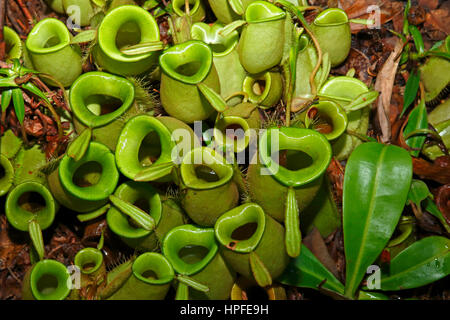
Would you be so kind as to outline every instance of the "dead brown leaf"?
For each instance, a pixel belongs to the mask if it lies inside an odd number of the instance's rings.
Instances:
[[[417,158],[413,157],[413,167],[414,173],[423,179],[432,180],[444,184],[450,184],[450,156],[443,156],[438,158],[433,162],[429,162],[421,158]]]

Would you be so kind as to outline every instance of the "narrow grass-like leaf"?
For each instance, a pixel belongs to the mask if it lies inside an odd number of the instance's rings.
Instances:
[[[123,54],[132,56],[133,55],[137,55],[149,53],[151,52],[164,50],[165,46],[165,44],[161,41],[150,41],[152,42],[141,43],[136,45],[124,47],[121,51]]]
[[[12,96],[12,89],[6,89],[8,90],[4,90],[1,95],[1,106],[0,110],[5,111],[8,107],[10,103]]]
[[[381,273],[381,290],[388,291],[410,289],[423,286],[450,275],[450,239],[439,236],[431,236],[422,239],[414,243],[398,254],[390,263],[389,274]]]
[[[110,195],[109,199],[113,204],[116,207],[123,213],[127,215],[138,225],[142,228],[148,231],[152,231],[156,226],[155,221],[151,216],[139,208],[121,199],[114,195]]]
[[[154,181],[161,178],[166,176],[171,173],[175,165],[173,162],[165,162],[167,163],[155,164],[154,164],[145,169],[141,171],[135,176],[134,180],[137,181],[147,182],[150,181]]]
[[[83,158],[89,146],[91,140],[92,132],[91,128],[86,128],[69,146],[67,150],[67,155],[72,158],[76,161],[78,161]]]
[[[409,31],[413,38],[413,39],[416,49],[420,56],[423,56],[424,52],[425,52],[423,39],[421,34],[417,27],[413,25],[409,25]]]
[[[287,252],[289,256],[295,258],[300,254],[301,246],[301,235],[299,223],[299,213],[297,200],[295,195],[295,191],[292,187],[288,189],[285,208],[285,225],[286,229],[285,244]]]
[[[446,52],[436,51],[427,51],[425,54],[425,56],[435,56],[447,59],[448,60],[450,60],[450,53]]]
[[[178,275],[177,278],[178,281],[198,291],[205,292],[209,292],[209,290],[208,286],[204,285],[205,284],[200,283],[192,278],[184,275]]]
[[[403,135],[405,137],[412,132],[416,130],[423,129],[427,129],[428,127],[427,112],[423,98],[418,106],[414,108],[411,112],[409,116],[408,122],[404,129]],[[423,146],[426,138],[425,134],[421,135],[417,135],[406,139],[406,144],[414,150],[410,151],[412,156],[417,157],[420,153]]]
[[[30,82],[29,82],[22,84],[21,87],[34,94],[42,99],[47,103],[50,104],[50,102],[46,95],[36,86],[32,83]]]
[[[293,286],[307,288],[318,289],[321,284],[323,288],[328,289],[340,294],[344,294],[344,285],[322,264],[306,246],[302,244],[300,255],[296,258],[291,260],[284,272],[277,280],[283,284]]]
[[[224,99],[216,92],[205,84],[200,82],[197,86],[203,95],[217,112],[222,112],[226,110],[227,106],[227,105]]]
[[[243,5],[241,0],[228,0],[228,2],[230,6],[235,13],[239,15],[243,15],[244,14],[244,10]]]
[[[102,250],[104,245],[104,240],[105,238],[104,233],[105,229],[102,229],[102,230],[99,242],[97,246],[98,251],[99,250]]]
[[[31,220],[28,225],[28,231],[34,247],[41,261],[44,257],[45,251],[43,237],[41,228],[39,224],[36,220]]]
[[[400,116],[401,118],[412,103],[413,103],[417,95],[418,89],[419,89],[420,75],[420,70],[416,70],[411,73],[406,84],[404,95],[404,99],[403,108]]]
[[[375,261],[387,244],[395,230],[406,202],[412,179],[412,160],[407,151],[397,146],[369,142],[360,145],[352,153],[347,163],[344,177],[343,194],[343,217],[344,245],[346,261],[346,277],[345,296],[353,298],[369,266]]]
[[[349,104],[343,107],[348,112],[355,111],[363,108],[369,105],[377,99],[379,95],[379,91],[370,90],[372,91],[365,92],[358,96]]]
[[[15,112],[20,124],[23,125],[23,123],[25,115],[25,108],[23,94],[21,89],[20,88],[16,88],[12,90],[12,98]]]
[[[109,204],[107,204],[92,212],[77,215],[77,219],[81,222],[84,222],[92,220],[101,216],[108,211],[111,205]]]
[[[0,78],[0,88],[11,87],[15,87],[17,88],[18,86],[14,80],[14,77],[9,77],[7,78]]]
[[[89,29],[91,30],[86,30],[79,33],[71,40],[71,44],[76,44],[90,42],[96,39],[97,34],[97,30],[95,29]]]
[[[272,284],[272,278],[269,272],[264,264],[259,257],[256,252],[252,251],[249,257],[251,270],[254,277],[259,286],[264,287],[268,286]]]

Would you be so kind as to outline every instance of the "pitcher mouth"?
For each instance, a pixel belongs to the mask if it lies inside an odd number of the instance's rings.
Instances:
[[[219,144],[224,146],[231,147],[234,152],[238,153],[246,149],[249,144],[251,133],[248,123],[243,118],[235,116],[225,116],[217,121],[214,130],[214,134],[215,142]],[[229,131],[230,133],[226,132]]]
[[[68,285],[70,282],[70,275],[66,267],[60,262],[53,260],[41,260],[33,267],[30,278],[32,295],[38,300],[64,300],[69,294],[71,290]]]
[[[76,161],[66,155],[62,159],[59,166],[59,178],[64,190],[73,196],[83,200],[94,201],[99,201],[108,198],[114,191],[118,182],[119,174],[116,167],[114,156],[106,146],[97,142],[91,142],[83,158],[78,161]]]
[[[172,264],[173,268],[179,273],[185,275],[190,275],[195,274],[205,268],[215,256],[218,250],[218,247],[214,235],[214,229],[210,228],[200,228],[193,225],[184,225],[176,227],[167,233],[163,241],[163,253]]]
[[[155,221],[157,227],[161,219],[162,211],[161,199],[156,190],[150,184],[139,182],[129,181],[120,185],[115,191],[115,195],[124,200],[138,207],[150,215]],[[154,231],[149,231],[139,227],[137,227],[129,220],[127,216],[115,208],[114,207],[108,210],[106,219],[109,227],[113,232],[119,236],[131,239],[138,239],[149,235]]]
[[[12,29],[6,26],[4,26],[4,37],[6,45],[6,60],[17,59],[19,59],[22,53],[22,43],[20,38],[18,34]]]
[[[259,75],[249,75],[244,79],[243,86],[244,91],[248,94],[251,103],[259,104],[263,102],[267,97],[271,88],[272,82],[272,77],[270,72],[266,72]]]
[[[207,24],[202,22],[198,22],[193,24],[191,30],[191,37],[196,40],[201,40],[209,45],[213,53],[214,57],[226,56],[237,46],[239,39],[239,35],[236,30],[232,32],[229,36],[225,37],[221,36],[219,32],[225,26],[222,24],[217,22],[210,26]]]
[[[70,104],[73,111],[78,120],[85,125],[92,128],[100,127],[108,124],[115,120],[127,111],[133,103],[135,91],[134,86],[129,80],[111,74],[100,72],[88,72],[79,77],[72,85],[70,91]]]
[[[341,106],[333,102],[329,101],[321,101],[316,105],[311,106],[306,113],[305,122],[306,127],[311,128],[323,134],[328,140],[332,140],[336,139],[344,133],[347,127],[348,121],[347,115],[345,111]]]
[[[103,262],[103,255],[101,251],[97,249],[93,248],[86,248],[79,251],[76,255],[74,261],[75,265],[80,268],[81,272],[84,274],[91,274],[99,270]]]
[[[34,182],[28,181],[15,186],[10,192],[6,200],[5,209],[6,215],[10,224],[15,228],[21,231],[28,231],[28,225],[31,220],[36,219],[42,230],[48,228],[53,222],[56,212],[56,204],[51,193],[44,185]]]
[[[174,79],[187,84],[197,84],[203,81],[208,75],[212,67],[212,61],[213,55],[209,46],[204,42],[197,40],[192,40],[176,45],[164,51],[159,58],[160,65],[162,69],[166,74]]]
[[[68,30],[64,23],[54,18],[46,18],[37,23],[29,34],[26,42],[26,46],[29,51],[36,54],[47,54],[56,52],[70,45],[70,35]]]
[[[248,253],[254,251],[258,245],[263,235],[265,228],[265,214],[262,208],[258,205],[254,203],[247,203],[233,209],[222,215],[217,221],[214,228],[217,240],[225,247],[233,251],[243,253]]]
[[[166,163],[172,161],[172,150],[177,147],[172,140],[170,130],[165,126],[156,118],[146,115],[140,115],[130,119],[123,128],[118,140],[115,155],[118,168],[124,175],[130,179],[134,179],[138,173],[154,164]]]
[[[123,5],[114,9],[107,14],[101,23],[98,29],[98,42],[101,49],[105,54],[116,61],[129,62],[137,62],[149,57],[154,53],[145,53],[132,56],[126,55],[120,51],[121,47],[128,45],[136,45],[142,43],[160,40],[160,36],[158,24],[152,15],[141,7],[133,5]]]
[[[283,10],[272,4],[268,2],[264,1],[253,1],[247,8],[245,14],[245,18],[248,23],[259,23],[279,20],[285,18],[287,14]]]
[[[175,274],[172,266],[166,257],[158,253],[151,252],[147,252],[137,257],[133,264],[132,269],[134,276],[140,280],[148,284],[159,285],[166,284],[172,282],[175,276]]]
[[[292,187],[298,187],[314,181],[322,175],[330,163],[332,154],[331,146],[326,138],[315,130],[291,127],[283,127],[279,128],[272,128],[263,133],[260,139],[259,148],[259,153],[262,164],[266,166],[275,179],[285,186]],[[273,155],[283,150],[300,151],[307,154],[312,160],[311,165],[294,170],[291,170],[280,165],[273,159]],[[279,145],[277,149],[272,150],[272,133],[278,136]]]
[[[217,188],[225,184],[231,180],[233,176],[233,169],[231,165],[226,163],[226,160],[212,149],[204,147],[196,148],[188,152],[183,159],[180,168],[181,177],[184,183],[188,188],[202,190]],[[202,178],[200,168],[210,169],[212,173],[217,176],[217,179],[212,179],[210,180]]]
[[[174,11],[178,16],[182,16],[186,14],[185,9],[185,0],[174,0],[173,2],[173,6],[172,6]],[[190,15],[191,15],[195,14],[198,10],[200,6],[200,1],[202,0],[189,0],[189,5]]]

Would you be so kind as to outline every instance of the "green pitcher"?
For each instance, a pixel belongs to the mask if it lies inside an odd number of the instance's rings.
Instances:
[[[64,23],[54,18],[46,18],[37,23],[30,32],[25,43],[27,52],[33,69],[43,73],[49,74],[65,87],[69,87],[82,72],[81,51],[77,45],[71,45],[71,40],[72,36]],[[43,81],[53,86],[57,85],[54,81],[44,78]]]
[[[264,1],[253,1],[247,8],[245,12],[245,19],[247,23],[244,27],[239,41],[238,48],[241,63],[246,70],[251,74],[257,74],[267,70],[279,64],[281,61],[283,53],[285,20],[286,14],[283,10],[268,2]]]
[[[272,284],[272,279],[275,279],[282,274],[289,261],[289,257],[284,248],[284,227],[274,219],[264,213],[263,209],[258,205],[254,203],[246,203],[229,211],[221,216],[217,221],[214,228],[217,240],[220,244],[220,251],[224,258],[231,267],[240,274],[264,287]],[[269,282],[265,282],[258,264],[268,273],[265,276],[269,278]]]
[[[173,228],[164,239],[162,249],[163,253],[171,263],[175,271],[180,274],[187,276],[208,287],[209,289],[206,293],[197,291],[189,288],[188,298],[194,300],[227,300],[230,296],[231,289],[235,279],[235,272],[230,269],[218,251],[218,246],[214,234],[214,229],[210,228],[200,228],[189,224]],[[178,290],[181,290],[180,286],[185,284],[178,283]]]
[[[14,59],[20,59],[20,58],[22,54],[22,42],[18,34],[12,29],[6,26],[5,25],[3,30],[4,40],[6,44],[6,59],[5,61],[9,63],[10,62]]]
[[[214,109],[208,101],[201,93],[196,85],[202,83],[206,85],[218,93],[220,93],[220,84],[218,75],[216,69],[213,64],[213,57],[212,52],[208,45],[201,41],[196,40],[192,40],[179,44],[175,45],[166,50],[160,57],[160,66],[162,71],[160,88],[161,102],[163,107],[168,114],[186,123],[208,119],[214,113]]]
[[[77,162],[66,154],[60,162],[58,168],[53,171],[48,177],[48,183],[53,195],[58,202],[68,208],[81,213],[90,212],[99,208],[108,203],[108,197],[115,191],[119,178],[119,173],[116,166],[114,155],[105,145],[97,142],[90,142],[87,150],[83,157]]]
[[[96,64],[106,71],[116,74],[126,76],[143,74],[156,66],[159,52],[151,52],[132,55],[125,54],[120,50],[126,47],[160,40],[159,28],[155,19],[149,12],[138,6],[132,5],[122,5],[108,12],[102,21],[98,29],[98,40],[93,52],[94,57]]]
[[[220,33],[224,25],[216,22],[211,26],[205,23],[200,22],[193,25],[191,29],[191,35],[193,39],[200,40],[208,44],[213,52],[213,61],[219,77],[220,83],[220,88],[221,96],[226,99],[236,93],[242,91],[242,86],[246,73],[240,62],[236,47],[239,40],[239,35],[236,30],[224,37]],[[242,101],[239,97],[233,97],[227,101],[227,105],[233,106]]]
[[[185,156],[180,166],[180,173],[183,191],[182,205],[189,217],[196,223],[202,226],[213,226],[219,216],[237,205],[239,198],[238,188],[236,184],[233,180],[234,171],[232,165],[227,163],[223,157],[212,149],[204,147],[200,147],[192,150]]]
[[[276,72],[267,72],[256,75],[249,75],[244,79],[243,86],[243,92],[247,93],[249,97],[249,101],[260,106],[262,108],[266,109],[271,107],[277,104],[282,96],[283,86],[282,78],[280,74]]]
[[[189,6],[189,15],[191,18],[193,23],[194,22],[198,22],[204,20],[206,14],[205,12],[205,8],[203,4],[202,0],[188,0]],[[172,3],[172,7],[174,12],[180,17],[186,15],[187,8],[185,7],[186,5],[186,0],[173,0]]]

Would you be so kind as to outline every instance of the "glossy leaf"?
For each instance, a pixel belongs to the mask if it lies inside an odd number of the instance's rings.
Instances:
[[[34,94],[42,99],[47,103],[50,104],[50,102],[45,94],[37,87],[32,83],[31,82],[28,82],[23,84],[22,83],[21,87]]]
[[[67,155],[71,158],[72,158],[76,161],[78,161],[83,158],[89,146],[91,139],[92,134],[92,130],[90,128],[86,128],[69,146],[67,149]]]
[[[373,102],[378,98],[379,94],[379,92],[372,90],[371,91],[365,92],[361,94],[358,96],[347,105],[346,105],[342,107],[348,112],[355,111],[363,108],[367,106]]]
[[[288,190],[286,201],[285,223],[286,231],[285,243],[287,252],[289,256],[295,258],[300,254],[301,246],[301,235],[299,223],[299,212],[298,205],[295,193],[295,191],[291,186]]]
[[[412,103],[413,103],[416,98],[419,87],[420,77],[420,70],[418,70],[411,72],[411,73],[406,84],[404,95],[404,99],[403,108],[400,116],[401,118]]]
[[[314,255],[306,246],[302,244],[300,255],[296,258],[291,260],[284,272],[277,280],[283,284],[292,286],[316,289],[318,289],[321,283],[322,287],[333,291],[340,294],[344,294],[344,286]]]
[[[71,41],[72,44],[76,44],[90,42],[96,39],[97,34],[97,30],[95,29],[89,29],[91,30],[86,30],[79,33],[74,37],[73,38]]]
[[[123,54],[132,56],[133,55],[137,55],[149,53],[151,52],[164,50],[165,46],[165,44],[161,41],[153,41],[151,42],[141,43],[136,45],[124,47],[121,51]]]
[[[427,51],[425,54],[425,56],[434,56],[444,58],[448,60],[450,60],[450,53],[446,52],[436,51]]]
[[[18,87],[18,86],[14,80],[14,77],[10,77],[6,78],[0,78],[0,88],[11,87]]]
[[[424,101],[421,101],[418,106],[414,108],[411,112],[409,116],[408,122],[404,129],[403,133],[405,137],[410,133],[416,130],[423,129],[427,129],[428,127],[427,112]],[[413,149],[410,152],[412,156],[417,157],[420,153],[426,138],[425,133],[420,135],[416,135],[412,137],[406,139],[406,143],[409,147]]]
[[[437,218],[441,223],[444,227],[447,233],[450,233],[450,226],[447,222],[441,211],[439,209],[435,203],[431,198],[427,198],[425,201],[425,210]]]
[[[381,289],[386,291],[410,289],[420,287],[438,280],[447,276],[450,274],[450,239],[438,236],[430,236],[416,242],[398,254],[390,263],[389,274],[381,274]]]
[[[22,125],[24,120],[25,114],[25,108],[23,94],[21,88],[17,88],[12,90],[12,98],[15,112],[20,124]]]
[[[241,0],[229,0],[228,2],[230,6],[236,14],[241,15],[245,14],[244,13],[244,9]]]
[[[197,84],[197,86],[203,95],[217,112],[224,112],[227,107],[227,105],[224,99],[217,93],[212,89],[205,84],[203,83],[199,83],[201,84]]]
[[[8,90],[4,90],[1,95],[1,106],[0,110],[5,111],[8,107],[10,103],[12,96],[12,89],[6,89]]]
[[[252,251],[249,257],[251,270],[254,277],[259,286],[264,287],[268,286],[272,284],[272,278],[269,272],[264,264],[257,254],[256,252]]]
[[[152,231],[156,226],[155,221],[151,216],[139,208],[121,199],[114,195],[110,195],[110,200],[113,204],[115,206],[123,213],[127,215],[138,225],[145,230]]]
[[[219,34],[223,37],[227,37],[233,32],[240,27],[246,24],[247,22],[243,20],[236,20],[225,26],[219,31]]]
[[[426,184],[421,180],[413,179],[411,183],[410,192],[409,190],[408,196],[408,200],[412,202],[417,206],[419,206],[421,202],[431,195],[431,194]]]
[[[421,34],[417,27],[413,25],[409,25],[409,31],[413,38],[413,40],[417,51],[421,57],[424,53],[425,52],[423,39]]]
[[[358,146],[353,152],[348,160],[344,176],[343,195],[343,216],[344,244],[346,260],[346,281],[345,294],[349,299],[353,297],[368,268],[380,254],[393,234],[399,220],[406,201],[412,178],[412,159],[406,150],[396,146],[369,142]]]
[[[29,234],[32,241],[34,247],[38,255],[41,261],[44,257],[45,252],[44,245],[43,237],[41,228],[39,224],[36,220],[31,220],[28,225]]]
[[[175,165],[173,162],[165,162],[167,163],[154,164],[147,168],[141,171],[135,176],[134,180],[137,181],[143,181],[147,182],[150,181],[154,181],[161,178],[166,176],[171,173]]]
[[[178,285],[176,293],[175,300],[189,300],[189,285],[188,287],[185,283],[179,282]]]

